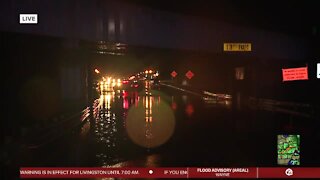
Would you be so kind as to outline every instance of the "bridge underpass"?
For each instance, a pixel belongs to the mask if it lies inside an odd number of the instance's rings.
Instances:
[[[5,71],[9,78],[5,78],[5,94],[11,97],[6,106],[5,119],[11,119],[4,126],[8,167],[14,168],[24,166],[102,166],[123,167],[152,166],[156,167],[169,166],[277,166],[277,134],[300,134],[304,140],[303,144],[304,156],[300,163],[309,166],[315,166],[320,159],[313,152],[319,150],[317,143],[320,135],[317,130],[319,115],[319,106],[318,101],[319,83],[315,76],[316,66],[315,60],[307,58],[309,46],[300,44],[300,39],[287,39],[278,34],[261,35],[261,31],[249,29],[235,38],[228,37],[233,31],[229,24],[216,29],[210,26],[214,32],[222,32],[222,28],[228,32],[217,39],[210,33],[207,43],[202,44],[195,38],[178,41],[172,44],[171,40],[156,40],[157,31],[151,28],[146,32],[138,28],[125,36],[130,38],[123,42],[120,37],[115,36],[113,42],[108,35],[99,37],[104,41],[84,40],[80,37],[59,37],[46,31],[47,36],[39,36],[38,32],[30,34],[1,31],[1,37],[5,58],[9,63]],[[102,81],[102,77],[112,76],[120,79],[129,77],[145,70],[159,70],[160,85],[153,85],[149,80],[142,80],[137,89],[131,88],[100,93],[97,83]],[[282,68],[303,67],[307,65],[309,69],[309,79],[304,81],[282,82]],[[223,42],[245,40],[252,42],[253,52],[223,52]],[[185,27],[193,27],[189,35],[197,32],[195,36],[203,40],[206,36],[201,34],[200,27],[191,23]],[[160,29],[165,30],[169,25],[160,20],[157,24]],[[184,75],[191,70],[195,75],[190,80]],[[137,18],[137,24],[142,24],[150,20]],[[175,78],[171,77],[172,70],[178,74]],[[172,16],[160,14],[159,17],[168,18]],[[187,18],[180,17],[182,25]],[[175,36],[166,30],[168,37]],[[296,46],[287,46],[292,41]],[[122,44],[125,49],[116,49]],[[196,48],[191,47],[198,43],[201,44]],[[187,33],[178,28],[177,32]],[[148,9],[142,15],[150,13]],[[108,48],[101,49],[101,44]],[[271,44],[282,44],[276,47]],[[109,22],[106,16],[104,22]],[[144,35],[150,37],[144,40]],[[100,73],[94,73],[97,68]]]
[[[238,165],[255,166],[273,166],[277,161],[264,154],[276,155],[274,148],[276,134],[284,134],[297,133],[309,139],[319,135],[316,128],[318,114],[315,104],[303,98],[291,101],[283,94],[282,99],[272,98],[273,94],[267,89],[261,89],[258,79],[253,79],[259,59],[250,58],[240,55],[231,55],[200,53],[191,51],[170,50],[127,46],[126,54],[118,56],[107,54],[93,53],[92,49],[70,49],[66,51],[59,50],[45,51],[40,48],[44,55],[37,60],[35,69],[25,70],[31,74],[22,78],[18,74],[16,81],[20,83],[23,88],[33,74],[48,79],[57,79],[59,83],[64,84],[60,90],[61,104],[73,110],[62,117],[52,115],[53,121],[49,118],[45,119],[41,115],[37,120],[38,126],[23,127],[26,131],[18,150],[19,156],[17,163],[22,166],[45,164],[49,166],[132,166],[206,166],[213,163],[220,166],[234,166]],[[102,76],[129,77],[138,72],[148,69],[159,70],[160,79],[164,84],[159,87],[150,87],[125,91],[114,91],[102,93],[96,90],[96,83],[101,81]],[[53,60],[49,66],[56,64],[57,69],[52,73],[38,70],[45,69],[46,63],[41,62],[43,58],[51,58],[46,54],[55,54],[61,52],[60,56],[56,55],[56,59],[61,59],[60,64]],[[41,90],[40,94],[26,94],[34,98],[45,91],[51,90],[52,85],[42,84],[37,81],[32,87]],[[46,98],[55,96],[46,92],[42,97],[44,101],[30,101],[44,106],[53,107]],[[245,74],[243,80],[237,80],[235,69],[243,66]],[[204,91],[214,94],[226,94],[231,95],[232,99],[218,98],[213,95],[207,96]],[[307,156],[303,158],[305,164],[314,165],[316,162],[313,156]],[[305,141],[305,152],[314,151],[311,147],[312,141]],[[189,80],[184,75],[189,70],[193,71],[194,77]],[[94,113],[90,122],[89,108],[79,114],[78,112],[89,106]],[[169,73],[174,70],[178,73],[177,77],[172,78]],[[44,107],[36,106],[36,111],[43,111]],[[44,121],[53,122],[48,128]],[[22,100],[17,97],[12,103],[16,103]],[[260,78],[268,79],[264,74],[259,74]],[[33,60],[33,55],[22,56]],[[96,74],[93,69],[99,69],[100,73]],[[91,86],[85,86],[86,82],[91,82]],[[77,82],[83,85],[79,90]],[[257,147],[264,147],[264,149],[257,151]],[[183,85],[184,80],[188,81],[188,85]],[[10,110],[19,110],[19,106]],[[14,121],[14,127],[20,127]],[[307,86],[300,84],[303,88]],[[275,84],[272,90],[276,88]]]

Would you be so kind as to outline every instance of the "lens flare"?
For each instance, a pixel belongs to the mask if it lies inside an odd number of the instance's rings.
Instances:
[[[132,106],[129,110],[128,115],[126,121],[126,130],[128,135],[133,142],[138,145],[147,148],[154,148],[162,145],[166,143],[171,137],[174,131],[175,127],[175,121],[174,114],[170,106],[164,101],[158,102],[160,98],[148,95],[145,95],[143,98],[144,102],[140,101],[137,106]]]

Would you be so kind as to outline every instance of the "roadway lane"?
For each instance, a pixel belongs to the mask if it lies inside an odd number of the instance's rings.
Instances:
[[[302,148],[304,152],[302,154],[302,164],[311,166],[316,164],[320,157],[312,152],[319,149],[319,133],[316,128],[314,119],[310,119],[288,115],[274,113],[265,111],[253,111],[243,107],[241,111],[236,111],[232,109],[231,102],[227,101],[214,101],[206,102],[196,95],[175,90],[161,85],[160,89],[145,89],[138,92],[130,93],[123,97],[116,97],[108,102],[108,96],[106,106],[107,112],[113,116],[109,115],[105,117],[114,117],[112,113],[115,113],[115,119],[121,119],[118,126],[117,138],[115,138],[111,141],[119,144],[115,145],[116,159],[123,156],[122,163],[116,163],[117,160],[110,163],[104,159],[109,153],[103,149],[97,159],[105,165],[115,163],[115,167],[124,166],[276,166],[277,162],[277,134],[300,134],[303,138]],[[113,108],[117,110],[122,109],[119,113],[113,112]],[[100,134],[104,132],[111,132],[102,130]],[[112,137],[108,135],[104,138]]]
[[[275,166],[277,162],[277,134],[300,134],[302,138],[302,164],[311,166],[316,164],[320,159],[316,152],[320,151],[319,144],[320,135],[313,119],[307,119],[267,112],[248,110],[244,108],[240,111],[233,110],[230,101],[204,101],[201,97],[191,94],[187,94],[165,86],[153,88],[148,83],[138,91],[125,91],[105,92],[94,102],[95,112],[95,125],[88,123],[63,138],[48,146],[28,152],[24,152],[22,156],[24,160],[21,164],[27,166],[35,165],[48,166],[112,166],[116,167],[129,166],[152,166],[156,167],[165,166]]]

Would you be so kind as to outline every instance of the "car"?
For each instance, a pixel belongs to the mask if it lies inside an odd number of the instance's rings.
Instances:
[[[126,89],[130,87],[130,80],[126,79],[123,79],[122,82],[122,89]]]
[[[143,81],[139,80],[133,80],[131,81],[130,82],[130,89],[133,90],[141,90],[144,86],[143,85]]]

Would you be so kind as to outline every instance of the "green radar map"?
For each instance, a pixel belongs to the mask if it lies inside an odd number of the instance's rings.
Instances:
[[[278,156],[277,161],[278,165],[300,165],[300,135],[278,135],[277,138],[277,146]]]

